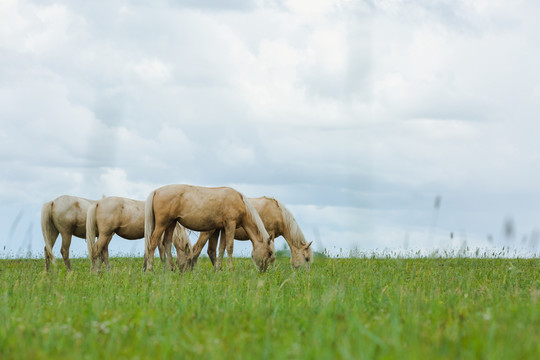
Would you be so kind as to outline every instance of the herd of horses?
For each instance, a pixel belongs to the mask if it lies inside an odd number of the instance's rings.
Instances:
[[[308,267],[313,260],[311,242],[307,242],[291,212],[278,200],[268,197],[248,198],[233,188],[227,187],[213,188],[179,184],[164,186],[152,191],[144,201],[112,196],[96,200],[64,195],[46,203],[42,206],[41,223],[45,246],[45,267],[48,272],[54,259],[52,250],[59,234],[62,239],[61,252],[66,268],[70,271],[69,249],[73,235],[86,240],[92,271],[99,269],[104,265],[109,268],[108,247],[114,234],[128,240],[145,239],[144,271],[153,271],[154,252],[157,246],[163,265],[168,261],[171,271],[178,267],[181,271],[192,270],[204,246],[208,243],[208,255],[214,267],[218,270],[222,268],[224,253],[227,249],[229,269],[233,269],[232,255],[235,240],[250,240],[253,246],[252,261],[263,272],[275,261],[274,238],[283,236],[291,249],[291,264],[295,269],[304,266]],[[192,247],[186,228],[200,233],[197,241]],[[178,258],[175,263],[171,251],[174,244]],[[219,239],[219,257],[215,257]]]

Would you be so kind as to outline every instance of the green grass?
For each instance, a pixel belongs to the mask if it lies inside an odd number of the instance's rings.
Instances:
[[[258,273],[249,259],[235,259],[235,271],[213,272],[208,259],[201,259],[193,273],[178,274],[165,271],[159,264],[153,275],[141,272],[142,260],[137,258],[111,258],[111,270],[97,274],[89,274],[89,260],[76,258],[73,263],[74,272],[67,273],[60,258],[50,274],[45,273],[43,260],[0,260],[0,358],[56,358],[193,358],[276,358],[280,359],[389,358],[403,359],[458,358],[514,359],[523,358],[540,358],[539,330],[540,326],[540,259],[317,259],[310,271],[292,271],[286,259],[279,259],[276,266],[267,273]]]

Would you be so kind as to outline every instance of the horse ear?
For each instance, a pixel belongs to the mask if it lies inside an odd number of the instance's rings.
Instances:
[[[314,241],[309,242],[305,247],[305,249],[309,249],[309,248],[313,242]]]

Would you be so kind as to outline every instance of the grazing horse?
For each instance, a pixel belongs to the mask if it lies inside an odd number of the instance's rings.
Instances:
[[[303,265],[309,268],[310,265],[313,261],[313,253],[311,247],[312,242],[307,243],[303,234],[292,214],[285,206],[284,204],[273,198],[266,197],[248,198],[259,214],[268,233],[273,237],[283,236],[289,245],[291,252],[291,265],[296,269]],[[207,251],[212,263],[217,269],[221,268],[223,256],[225,249],[225,242],[220,242],[219,257],[216,264],[216,250],[219,231],[217,230],[211,234]],[[236,229],[234,239],[239,240],[250,240],[243,228]],[[193,256],[198,256],[204,244],[197,243],[194,247]],[[203,239],[207,235],[200,234]]]
[[[108,267],[108,246],[114,234],[128,240],[136,240],[144,237],[144,209],[145,205],[144,201],[140,201],[119,197],[106,197],[89,206],[87,213],[86,234],[89,255],[92,263],[91,270],[95,270],[95,264],[98,254],[100,257],[99,269],[104,261]],[[177,251],[177,260],[179,267],[186,262],[187,254],[191,248],[188,235],[183,227],[179,224],[177,224],[171,237],[163,238],[160,244],[160,254],[162,262],[165,263],[165,257],[168,257],[171,270],[175,267],[171,251],[171,243],[173,243]],[[96,234],[98,234],[98,240],[94,245]]]
[[[41,220],[42,231],[45,243],[45,267],[48,272],[51,260],[54,264],[54,257],[52,250],[59,233],[62,237],[62,243],[61,252],[67,269],[71,271],[71,266],[69,258],[69,251],[72,235],[84,239],[86,236],[86,217],[88,208],[97,201],[67,195],[63,195],[42,205]]]
[[[235,228],[243,227],[253,244],[252,259],[262,272],[275,260],[274,255],[273,241],[268,234],[260,217],[254,207],[243,194],[231,188],[226,187],[214,188],[200,187],[188,185],[167,185],[152,191],[147,198],[145,209],[145,238],[146,248],[145,259],[148,271],[152,271],[154,251],[162,233],[171,231],[176,220],[189,229],[202,232],[218,229],[222,229],[223,235],[227,248],[231,247],[231,254]],[[232,267],[232,257],[229,257],[229,267]]]

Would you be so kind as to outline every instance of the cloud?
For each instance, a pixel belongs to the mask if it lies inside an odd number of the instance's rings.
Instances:
[[[249,0],[235,0],[224,2],[217,0],[184,0],[180,1],[176,1],[171,5],[181,7],[191,8],[199,10],[212,11],[246,11],[254,9],[257,3]]]
[[[139,78],[144,81],[155,82],[163,82],[167,81],[171,79],[171,72],[170,67],[162,61],[158,59],[144,59],[136,63],[128,64],[128,68],[130,72],[131,72]]]
[[[6,218],[21,210],[25,213],[20,222],[38,221],[40,204],[64,193],[99,199],[102,194],[144,198],[152,188],[169,183],[234,186],[250,196],[273,195],[293,207],[304,228],[345,247],[380,244],[401,244],[405,233],[410,233],[409,244],[426,244],[414,239],[430,226],[433,196],[442,195],[449,207],[448,220],[441,216],[441,234],[460,228],[482,243],[486,233],[494,233],[508,212],[514,214],[528,234],[536,227],[534,202],[540,198],[537,146],[540,77],[535,60],[538,56],[538,6],[530,3],[480,2],[325,1],[292,1],[245,2],[113,3],[7,1],[0,4],[0,171],[0,200],[8,207]]]
[[[104,168],[99,178],[99,189],[103,189],[103,195],[108,196],[112,195],[141,200],[145,200],[147,196],[156,186],[152,184],[130,181],[125,171],[118,168]]]
[[[252,165],[255,161],[255,154],[252,148],[247,146],[243,146],[226,140],[220,143],[219,148],[217,153],[218,157],[223,164],[238,167],[242,167]]]

